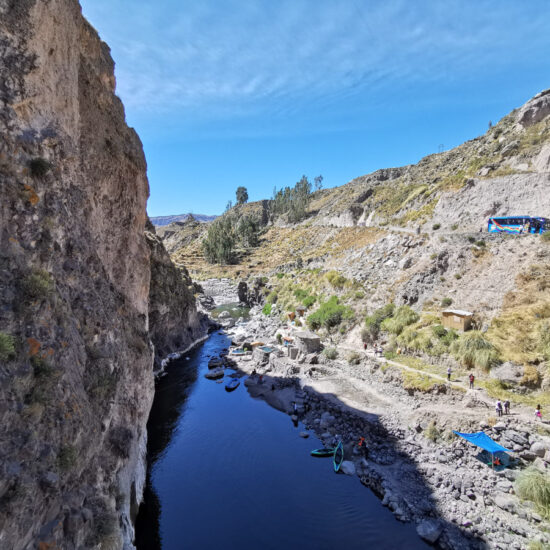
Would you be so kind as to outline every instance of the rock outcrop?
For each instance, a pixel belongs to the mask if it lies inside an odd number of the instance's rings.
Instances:
[[[0,1],[0,134],[0,443],[0,547],[17,550],[27,548],[121,548],[132,543],[133,523],[145,478],[146,423],[154,393],[153,352],[149,336],[150,251],[144,235],[148,192],[145,160],[138,135],[126,125],[123,106],[115,94],[114,66],[108,48],[82,16],[77,0]],[[187,316],[179,303],[178,318],[193,322],[191,299],[186,293]],[[168,352],[171,341],[159,347]]]
[[[148,221],[146,235],[151,254],[151,280],[149,306],[150,337],[155,349],[155,371],[160,369],[162,360],[172,353],[185,350],[205,335],[208,329],[208,321],[206,316],[196,311],[193,282],[184,266],[178,267],[174,265],[165,249],[161,239],[156,235],[154,226]]]

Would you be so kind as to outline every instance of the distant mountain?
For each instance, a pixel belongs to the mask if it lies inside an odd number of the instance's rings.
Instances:
[[[166,216],[162,216],[154,217],[150,218],[153,225],[158,226],[164,226],[174,222],[182,222],[187,220],[189,216],[193,216],[195,220],[201,222],[205,223],[210,222],[219,217],[214,215],[209,216],[209,215],[194,214],[188,213],[189,214],[172,215]]]

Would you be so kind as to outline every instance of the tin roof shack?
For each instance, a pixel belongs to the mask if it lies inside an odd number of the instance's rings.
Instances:
[[[460,310],[447,309],[442,312],[443,316],[442,323],[445,327],[455,329],[455,330],[466,331],[470,329],[472,321],[473,313],[468,311]]]
[[[321,344],[320,337],[313,333],[308,331],[302,331],[295,334],[295,345],[302,353],[307,354],[319,352],[321,349]]]

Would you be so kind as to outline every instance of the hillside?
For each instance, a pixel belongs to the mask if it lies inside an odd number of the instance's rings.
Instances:
[[[334,294],[354,315],[331,334],[332,341],[356,344],[366,315],[387,304],[412,306],[422,319],[410,329],[419,336],[441,321],[440,312],[449,306],[474,312],[476,322],[499,352],[501,360],[537,369],[537,387],[547,373],[544,353],[537,342],[545,339],[550,308],[547,291],[550,272],[550,243],[537,235],[487,234],[487,217],[514,214],[550,217],[550,90],[539,94],[501,120],[484,135],[451,150],[426,157],[416,165],[380,170],[339,187],[313,193],[304,222],[289,225],[281,218],[263,227],[259,247],[238,250],[235,265],[207,264],[200,246],[209,226],[196,224],[168,225],[161,236],[175,263],[185,263],[194,278],[227,277],[251,281],[257,276],[265,277],[264,292],[281,312],[294,309],[308,295],[310,312]],[[430,355],[433,343],[428,337],[424,349],[413,336],[407,346],[412,352]],[[246,205],[246,213],[265,211],[266,202]]]

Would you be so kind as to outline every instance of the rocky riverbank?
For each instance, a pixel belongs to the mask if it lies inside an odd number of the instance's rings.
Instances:
[[[277,333],[290,338],[297,333],[290,325],[280,323],[278,317],[261,315],[258,308],[252,308],[250,321],[239,323],[228,331],[236,345],[261,341],[275,349],[272,353],[256,352],[247,356],[231,356],[242,371],[251,374],[246,383],[252,396],[263,398],[273,406],[293,416],[293,420],[302,422],[306,430],[304,436],[313,431],[328,447],[342,439],[346,452],[345,473],[359,476],[361,482],[373,490],[401,521],[415,521],[419,536],[441,548],[527,548],[530,542],[549,543],[548,524],[528,501],[521,502],[514,492],[514,481],[521,470],[529,464],[546,472],[550,462],[550,431],[547,425],[535,422],[528,413],[519,409],[495,423],[492,410],[481,390],[466,391],[443,382],[428,393],[407,390],[402,386],[401,371],[361,351],[359,364],[327,359],[323,353],[298,353],[292,360],[276,337]],[[482,430],[511,451],[516,464],[510,468],[493,470],[479,449],[452,434],[452,430],[471,432]],[[365,437],[366,451],[356,445],[361,437]]]

